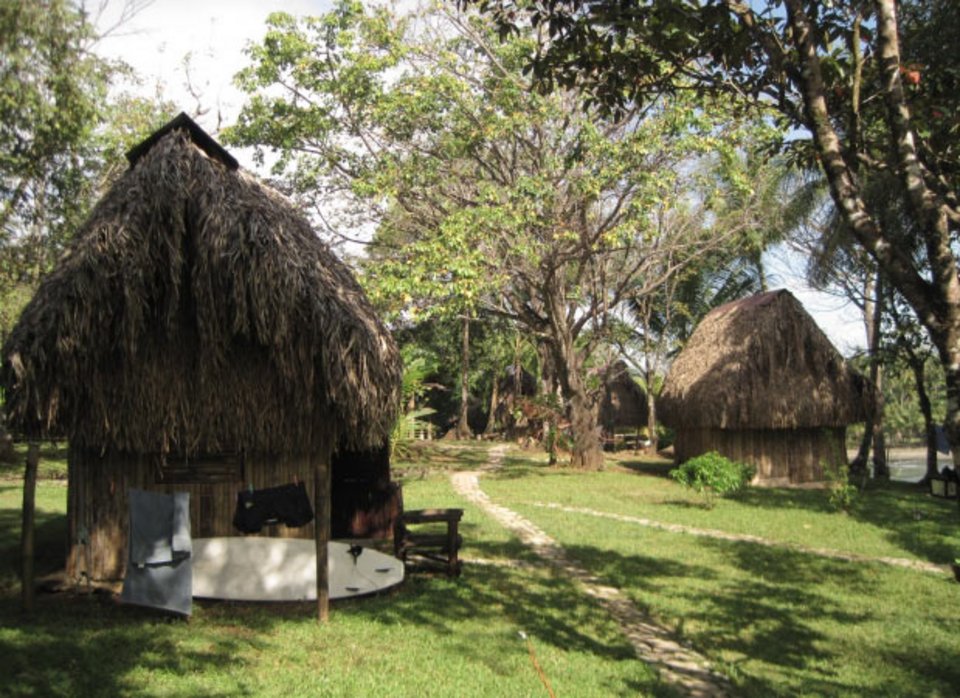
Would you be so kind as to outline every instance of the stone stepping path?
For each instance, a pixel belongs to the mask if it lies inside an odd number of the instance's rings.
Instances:
[[[711,529],[704,529],[678,524],[666,523],[644,518],[617,514],[580,507],[575,507],[552,503],[533,502],[533,506],[559,510],[564,512],[605,518],[675,533],[679,533],[716,539],[750,543],[773,548],[780,548],[827,558],[859,563],[870,562],[899,567],[927,573],[943,574],[952,572],[949,566],[911,559],[890,557],[871,557],[824,548],[815,548],[798,544],[778,542],[758,536],[747,534],[737,534]]]
[[[559,544],[531,522],[513,511],[495,503],[480,488],[479,481],[480,471],[452,473],[451,480],[456,492],[479,507],[512,532],[541,558],[579,584],[586,594],[596,599],[618,623],[640,659],[656,667],[664,680],[677,685],[685,695],[697,698],[724,696],[729,690],[724,678],[712,671],[706,658],[676,641],[667,630],[650,622],[619,589],[609,586],[569,559]],[[500,465],[506,446],[497,446],[490,450],[490,462],[485,470],[495,469]]]

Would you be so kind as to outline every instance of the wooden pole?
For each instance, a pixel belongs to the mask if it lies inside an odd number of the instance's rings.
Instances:
[[[21,532],[21,586],[22,608],[25,613],[31,613],[34,609],[35,594],[34,571],[35,554],[34,549],[35,495],[39,458],[39,443],[31,441],[28,447],[23,487],[22,523]]]
[[[331,517],[331,480],[330,449],[322,449],[322,456],[315,465],[315,531],[316,553],[317,604],[318,622],[326,623],[329,619],[328,543],[330,539]]]

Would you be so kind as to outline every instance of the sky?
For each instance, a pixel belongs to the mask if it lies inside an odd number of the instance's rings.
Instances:
[[[97,48],[103,55],[123,60],[134,68],[143,80],[142,90],[152,94],[161,85],[163,95],[191,115],[197,112],[197,99],[188,91],[184,60],[188,55],[190,81],[205,112],[197,117],[199,125],[214,134],[219,126],[233,123],[245,98],[232,84],[233,75],[248,63],[242,51],[249,43],[259,41],[265,33],[265,19],[271,12],[282,11],[295,15],[320,14],[331,9],[331,0],[155,0],[120,28],[101,40]],[[773,251],[765,256],[771,288],[789,288],[842,353],[848,357],[865,346],[865,333],[861,316],[854,306],[833,296],[816,292],[806,287],[801,277],[802,261],[781,251]],[[123,5],[123,0],[109,0],[97,23],[100,32],[113,25]],[[244,167],[257,171],[248,153],[234,152]]]
[[[263,38],[268,14],[281,11],[296,15],[321,14],[331,8],[330,0],[154,0],[130,20],[98,43],[98,51],[104,55],[123,60],[134,68],[143,80],[142,90],[152,93],[158,84],[162,86],[164,95],[189,114],[196,113],[197,101],[186,87],[185,58],[189,56],[189,76],[195,92],[201,95],[201,104],[208,112],[199,116],[197,122],[207,130],[216,131],[219,111],[225,126],[234,119],[243,103],[243,96],[232,84],[233,75],[248,63],[243,53],[244,47]],[[109,0],[96,25],[101,32],[114,24],[124,4],[124,0]]]

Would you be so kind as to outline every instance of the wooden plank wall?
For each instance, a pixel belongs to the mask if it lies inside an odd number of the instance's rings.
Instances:
[[[753,464],[757,469],[756,481],[774,484],[779,482],[795,484],[825,480],[824,467],[834,467],[846,463],[845,427],[782,430],[739,430],[702,429],[677,431],[674,445],[676,462],[681,463],[697,455],[715,450],[730,459]]]
[[[123,578],[127,558],[128,490],[132,488],[164,492],[190,492],[191,532],[193,537],[242,535],[232,524],[238,491],[246,485],[241,481],[211,484],[157,484],[157,458],[149,456],[124,454],[108,454],[102,457],[94,452],[71,448],[69,457],[68,524],[68,547],[67,574],[69,579],[114,580]],[[297,478],[305,483],[308,495],[316,513],[317,507],[314,498],[314,465],[310,456],[247,456],[245,468],[254,490],[292,483]],[[298,528],[290,528],[282,524],[266,526],[259,535],[294,538],[314,538],[314,523]]]

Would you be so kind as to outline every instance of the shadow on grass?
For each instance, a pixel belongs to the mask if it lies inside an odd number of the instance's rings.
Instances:
[[[648,460],[624,459],[619,461],[619,465],[638,474],[664,478],[672,480],[670,473],[675,467],[671,461],[659,460]]]
[[[487,665],[494,671],[500,671],[501,649],[491,645],[479,645],[461,630],[465,623],[486,619],[493,623],[505,618],[524,632],[537,646],[550,645],[563,652],[585,653],[616,661],[637,662],[633,648],[605,613],[578,586],[526,551],[528,566],[512,567],[507,564],[466,565],[461,578],[449,579],[441,575],[414,574],[409,576],[401,590],[392,598],[350,602],[349,612],[378,623],[426,626],[459,646],[459,651]],[[682,694],[660,682],[646,665],[637,663],[637,678],[628,682],[628,694],[674,697]],[[514,544],[480,544],[472,546],[480,558],[507,561],[504,556],[515,552]],[[610,687],[610,695],[624,695],[624,686]],[[518,635],[504,642],[516,642],[522,648],[524,640]]]
[[[45,442],[40,443],[39,456],[38,477],[42,479],[66,479],[67,473],[67,458],[68,446],[65,441]],[[16,443],[13,459],[8,461],[0,461],[0,478],[13,478],[22,479],[24,473],[27,447],[27,443]]]
[[[704,608],[702,619],[712,628],[728,628],[734,631],[723,635],[711,634],[711,640],[726,649],[777,667],[784,680],[772,685],[755,675],[745,678],[741,685],[747,695],[768,696],[791,686],[791,692],[800,695],[945,695],[957,686],[958,669],[928,671],[916,645],[892,652],[888,636],[864,633],[862,652],[865,658],[858,671],[871,673],[871,666],[882,665],[882,656],[888,652],[896,655],[898,671],[885,675],[882,682],[866,687],[854,671],[841,676],[840,656],[831,652],[834,638],[816,630],[815,625],[824,623],[844,634],[863,624],[870,625],[876,622],[875,612],[867,607],[857,612],[850,612],[846,596],[868,598],[877,593],[876,575],[865,566],[741,542],[706,540],[701,544],[719,552],[732,564],[747,573],[748,581],[723,587]],[[820,587],[828,580],[843,583],[845,597],[837,598],[821,592]]]
[[[960,513],[955,502],[933,498],[914,484],[891,482],[887,483],[871,483],[857,498],[848,515],[853,519],[880,528],[889,542],[923,559],[940,564],[951,562],[960,550]],[[838,511],[830,504],[828,491],[772,488],[750,488],[730,498],[745,505],[768,509],[785,510],[800,510],[836,515]]]
[[[66,556],[66,516],[37,509],[35,515],[34,535],[35,559],[35,573],[38,578],[63,568]],[[0,590],[19,588],[20,556],[22,513],[20,509],[0,508]],[[21,487],[17,486],[0,486],[0,491],[16,489],[19,495]]]
[[[127,696],[145,689],[142,682],[153,676],[175,677],[214,672],[254,646],[271,653],[276,648],[267,641],[286,624],[305,627],[315,623],[315,603],[267,603],[197,602],[189,624],[147,609],[118,604],[110,594],[38,594],[36,612],[28,618],[20,612],[17,582],[19,510],[0,509],[0,533],[3,580],[12,579],[12,585],[0,590],[0,652],[3,656],[4,696]],[[507,619],[540,646],[549,645],[560,651],[593,655],[607,660],[636,662],[633,650],[611,622],[572,583],[545,566],[513,567],[506,565],[469,565],[460,579],[420,574],[410,575],[403,586],[377,597],[334,602],[331,614],[346,614],[379,625],[416,625],[438,635],[465,657],[488,664],[494,671],[510,672],[502,648],[463,632],[464,627],[488,619],[491,627]],[[64,558],[65,516],[37,513],[37,550],[52,570],[62,566]],[[499,542],[479,542],[480,527],[465,521],[462,531],[471,544],[471,555],[493,560],[535,559],[515,538]],[[649,668],[639,662],[609,688],[609,695],[638,694],[672,697],[678,694],[663,685]],[[503,639],[517,644],[519,652],[527,651],[520,635]],[[224,689],[224,695],[237,693],[235,686]]]
[[[545,464],[531,464],[527,461],[515,460],[517,461],[505,461],[502,467],[493,472],[487,473],[484,477],[497,480],[513,480],[531,477],[564,477],[574,475],[583,475],[582,471],[571,470],[553,465]]]
[[[705,511],[711,511],[716,507],[702,497],[698,499],[691,499],[683,500],[677,499],[665,500],[662,504],[669,506],[681,508]]]
[[[174,621],[131,607],[120,608],[106,596],[78,596],[59,594],[38,596],[36,612],[29,618],[23,618],[18,611],[16,602],[8,598],[0,599],[0,624],[8,628],[0,637],[0,654],[4,657],[4,696],[109,696],[132,695],[144,688],[130,683],[128,672],[136,667],[174,676],[181,676],[233,662],[241,643],[222,636],[202,650],[186,650],[181,642],[189,633],[188,623]]]
[[[945,657],[941,648],[934,643],[919,643],[911,647],[895,646],[887,646],[878,651],[876,659],[877,663],[890,663],[895,665],[912,667],[919,676],[935,676],[947,686],[952,688],[955,696],[960,686],[960,662],[956,662],[956,657]],[[899,696],[918,695],[916,683],[903,680],[892,682],[889,686],[891,696]],[[937,695],[932,691],[923,695]],[[960,632],[960,627],[955,627],[954,632]],[[940,695],[950,695],[945,692]]]
[[[754,666],[748,675],[738,671],[735,663],[725,667],[741,693],[756,696],[782,695],[789,685],[789,695],[856,695],[860,687],[844,682],[831,673],[830,639],[815,627],[826,617],[838,624],[853,625],[864,619],[841,608],[818,589],[818,582],[829,577],[843,577],[852,588],[866,594],[872,589],[862,570],[846,563],[741,542],[704,540],[701,545],[713,549],[731,564],[747,573],[745,581],[728,578],[716,569],[640,555],[624,555],[587,546],[568,547],[569,555],[613,585],[632,594],[637,605],[657,615],[643,599],[668,614],[677,613],[676,617],[658,619],[689,638],[701,651],[749,658]],[[757,662],[767,665],[767,672],[778,677],[770,680],[755,670]],[[675,611],[664,611],[661,601],[672,596]]]

